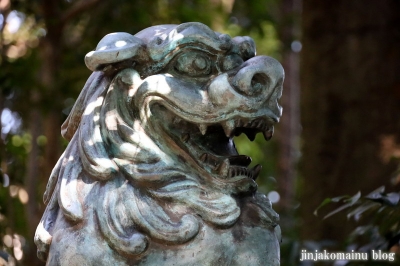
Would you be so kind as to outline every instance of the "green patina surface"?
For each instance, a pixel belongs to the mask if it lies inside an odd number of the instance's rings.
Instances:
[[[261,132],[267,141],[272,137],[274,124],[280,120],[281,108],[276,101],[281,97],[284,72],[278,61],[266,56],[255,56],[255,45],[250,37],[232,37],[213,31],[203,24],[194,22],[177,25],[164,25],[151,27],[133,35],[126,33],[113,33],[105,36],[94,50],[86,55],[85,63],[93,71],[62,128],[63,136],[71,142],[51,173],[44,199],[48,205],[35,235],[39,256],[50,265],[279,265],[279,251],[280,231],[278,224],[279,217],[272,209],[268,198],[258,193],[255,181],[261,169],[260,164],[250,168],[251,157],[238,154],[232,139],[235,135],[246,134],[251,141]]]

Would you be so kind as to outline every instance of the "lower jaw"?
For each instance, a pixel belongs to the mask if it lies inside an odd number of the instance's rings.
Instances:
[[[189,153],[192,159],[205,175],[209,176],[216,188],[223,190],[226,194],[235,194],[252,193],[257,190],[257,184],[255,180],[261,168],[258,164],[251,169],[244,166],[236,165],[229,165],[229,159],[225,156],[215,155],[201,151],[196,150],[196,152],[192,149]],[[239,155],[231,155],[235,157]],[[197,155],[202,152],[202,155]]]
[[[173,145],[179,147],[180,151],[177,151],[178,157],[182,157],[186,162],[191,161],[190,165],[195,169],[196,167],[200,175],[207,175],[211,182],[215,183],[217,189],[219,188],[227,193],[234,194],[253,192],[258,188],[255,180],[261,168],[258,164],[250,170],[246,165],[229,164],[229,157],[241,157],[237,152],[232,141],[221,134],[211,135],[209,140],[213,140],[210,145],[202,138],[207,137],[199,134],[194,124],[189,127],[171,127],[174,123],[174,118],[168,123],[168,118],[160,114],[155,116],[158,118],[153,125],[156,130],[162,130],[164,134],[169,136],[170,141],[174,142]],[[217,150],[222,154],[216,154],[208,149],[206,146],[221,146],[222,148]]]

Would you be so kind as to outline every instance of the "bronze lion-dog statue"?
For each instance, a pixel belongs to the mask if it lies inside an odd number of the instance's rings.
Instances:
[[[47,207],[36,232],[35,241],[38,247],[38,256],[50,265],[122,265],[279,265],[280,229],[278,225],[279,216],[272,210],[269,199],[257,191],[256,179],[261,169],[260,165],[250,168],[251,157],[238,154],[232,138],[243,133],[251,140],[261,132],[267,141],[272,137],[274,124],[281,117],[281,108],[277,102],[281,95],[284,72],[279,62],[267,56],[255,56],[255,43],[250,37],[234,37],[213,31],[203,24],[193,22],[179,25],[163,25],[150,27],[134,35],[121,32],[106,35],[92,52],[86,54],[85,63],[92,72],[62,128],[62,136],[71,141],[50,175],[44,198]]]

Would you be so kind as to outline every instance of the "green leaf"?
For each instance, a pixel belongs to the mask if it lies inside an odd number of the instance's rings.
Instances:
[[[385,186],[382,186],[377,189],[373,191],[366,196],[366,198],[372,199],[375,198],[380,198],[382,194],[382,192],[383,194],[385,190]]]
[[[379,206],[379,204],[375,202],[372,202],[368,201],[364,203],[363,203],[358,207],[351,211],[347,214],[347,218],[349,219],[354,216],[354,220],[359,221],[359,218],[360,220],[362,214],[367,211],[375,207]]]
[[[331,216],[339,212],[352,206],[352,203],[347,203],[343,205],[331,212],[324,216],[323,219],[326,219]]]
[[[350,197],[347,195],[343,195],[345,196],[340,196],[332,198],[328,198],[324,199],[324,200],[315,210],[313,214],[316,216],[318,216],[318,210],[330,203],[333,202],[339,202],[339,201],[348,199]]]
[[[391,206],[396,206],[399,202],[400,198],[400,194],[398,192],[394,192],[386,194],[383,193],[383,191],[379,191],[381,192],[371,193],[364,198],[377,202],[378,202],[384,205]]]
[[[331,198],[325,198],[327,199],[323,199],[325,200],[317,207],[313,213],[315,216],[318,216],[318,210],[329,203],[333,201],[332,200]]]
[[[342,200],[346,201],[346,199],[351,198],[347,195],[343,195],[345,196],[340,196],[332,198],[331,201],[334,202],[340,202]]]
[[[383,198],[384,201],[387,205],[391,206],[395,206],[399,203],[400,197],[399,193],[393,192],[394,193],[389,193],[384,197]]]
[[[360,198],[361,197],[361,193],[360,191],[357,193],[352,197],[344,201],[347,202],[348,202],[352,205],[357,202]]]
[[[348,203],[343,205],[331,212],[326,215],[323,219],[325,219],[335,214],[352,206],[359,200],[361,196],[361,192],[360,191],[353,196],[352,197],[345,200],[343,201]]]

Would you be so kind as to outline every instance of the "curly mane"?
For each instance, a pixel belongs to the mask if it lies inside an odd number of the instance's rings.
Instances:
[[[100,72],[94,72],[87,82],[71,113],[62,128],[63,136],[71,141],[52,172],[43,200],[48,206],[41,224],[44,231],[36,237],[36,241],[48,245],[51,241],[51,233],[55,218],[55,214],[59,206],[69,221],[76,223],[82,222],[86,218],[88,210],[94,210],[98,225],[103,236],[112,248],[123,255],[133,255],[142,253],[147,247],[148,241],[159,240],[176,244],[188,241],[197,234],[202,220],[224,227],[233,224],[241,213],[234,198],[208,186],[201,184],[197,173],[190,172],[185,164],[178,165],[172,161],[170,152],[162,150],[156,143],[156,132],[146,132],[137,112],[132,112],[132,99],[140,81],[138,74],[134,69],[125,69],[111,81]],[[97,198],[97,205],[93,205],[93,198]]]
[[[203,246],[213,242],[212,234],[221,234],[226,250],[233,252],[251,244],[256,237],[265,245],[252,250],[256,259],[268,257],[267,249],[274,253],[274,262],[278,260],[277,238],[280,234],[277,224],[279,217],[272,209],[268,198],[256,192],[257,186],[255,181],[261,170],[261,165],[250,167],[251,157],[237,153],[232,137],[244,133],[252,141],[259,132],[268,140],[272,137],[274,124],[279,121],[282,109],[277,102],[281,95],[284,72],[279,62],[267,56],[255,56],[255,43],[250,37],[231,37],[213,31],[201,23],[186,23],[179,25],[163,25],[151,27],[134,35],[126,33],[113,33],[105,36],[94,50],[86,55],[85,63],[92,72],[62,128],[62,135],[70,142],[51,173],[44,197],[47,207],[35,235],[35,242],[38,247],[38,256],[45,260],[49,251],[55,264],[62,255],[68,257],[89,254],[107,249],[111,252],[105,257],[137,258],[142,259],[146,250],[156,250],[157,255],[163,254],[164,247],[186,243],[199,235],[193,242],[193,250],[201,250]],[[87,252],[64,252],[72,240],[82,248],[91,247]],[[234,250],[230,248],[231,241],[237,237],[233,230],[244,230],[243,236]],[[202,252],[202,257],[197,259],[208,257],[207,252]],[[64,241],[57,240],[67,236]]]

